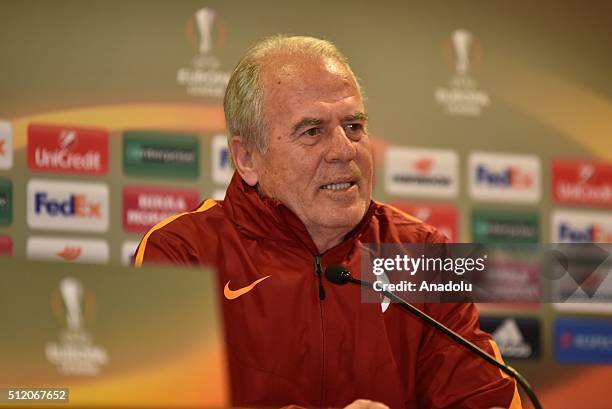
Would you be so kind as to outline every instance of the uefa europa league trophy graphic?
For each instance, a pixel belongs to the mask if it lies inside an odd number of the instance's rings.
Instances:
[[[82,325],[82,310],[81,306],[83,297],[83,289],[81,283],[77,280],[71,277],[65,277],[60,284],[60,290],[66,309],[66,320],[68,328],[71,332],[80,332]]]
[[[200,34],[200,41],[199,52],[202,54],[207,54],[211,51],[212,47],[212,28],[215,17],[215,13],[213,10],[206,8],[202,8],[195,13],[195,20],[197,24],[198,30]]]
[[[458,74],[465,75],[469,72],[470,66],[470,61],[469,56],[473,38],[471,33],[466,30],[460,29],[454,31],[452,35],[452,41],[455,51],[456,60],[455,61],[455,69]]]

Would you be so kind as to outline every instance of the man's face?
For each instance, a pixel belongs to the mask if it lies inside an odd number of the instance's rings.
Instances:
[[[262,80],[264,93],[263,110],[268,147],[264,155],[254,154],[253,159],[261,192],[267,196],[277,198],[297,215],[311,233],[327,229],[349,231],[359,223],[368,208],[371,197],[371,186],[373,163],[370,143],[366,130],[366,116],[363,101],[355,80],[342,64],[332,59],[279,56],[262,66]]]

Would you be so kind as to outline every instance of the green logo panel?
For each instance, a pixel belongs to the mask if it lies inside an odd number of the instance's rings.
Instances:
[[[124,173],[127,175],[165,177],[193,179],[199,177],[200,161],[199,140],[197,136],[134,131],[128,131],[123,134],[123,153]]]
[[[10,180],[0,179],[0,225],[6,226],[12,224],[12,184]]]
[[[473,210],[472,215],[472,241],[476,243],[537,243],[539,240],[539,227],[538,214],[533,212],[508,212],[500,211],[496,212],[490,211]]]

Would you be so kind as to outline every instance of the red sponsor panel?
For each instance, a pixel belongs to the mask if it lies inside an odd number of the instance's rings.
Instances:
[[[393,202],[392,205],[397,208],[416,217],[424,222],[437,228],[440,232],[448,237],[451,242],[455,242],[459,239],[458,234],[458,210],[454,205],[439,203],[411,202],[405,202]]]
[[[11,237],[2,235],[0,235],[0,256],[5,255],[12,255],[13,247],[13,243]]]
[[[557,203],[583,206],[612,207],[612,163],[600,161],[573,159],[558,159],[553,161],[552,166],[552,192],[553,198]]]
[[[195,209],[200,201],[200,196],[198,191],[186,189],[166,188],[142,186],[126,186],[123,190],[123,227],[126,232],[143,232],[148,230],[159,222],[175,214]]]
[[[28,127],[27,155],[29,168],[36,171],[46,172],[94,175],[104,175],[108,172],[109,142],[108,133],[105,129],[77,127],[65,125],[31,124]]]

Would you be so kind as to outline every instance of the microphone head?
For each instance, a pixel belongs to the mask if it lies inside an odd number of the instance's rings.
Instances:
[[[344,266],[335,264],[337,265],[330,265],[326,268],[325,273],[326,278],[331,282],[337,284],[342,285],[346,283],[350,277],[350,273],[348,271]]]

